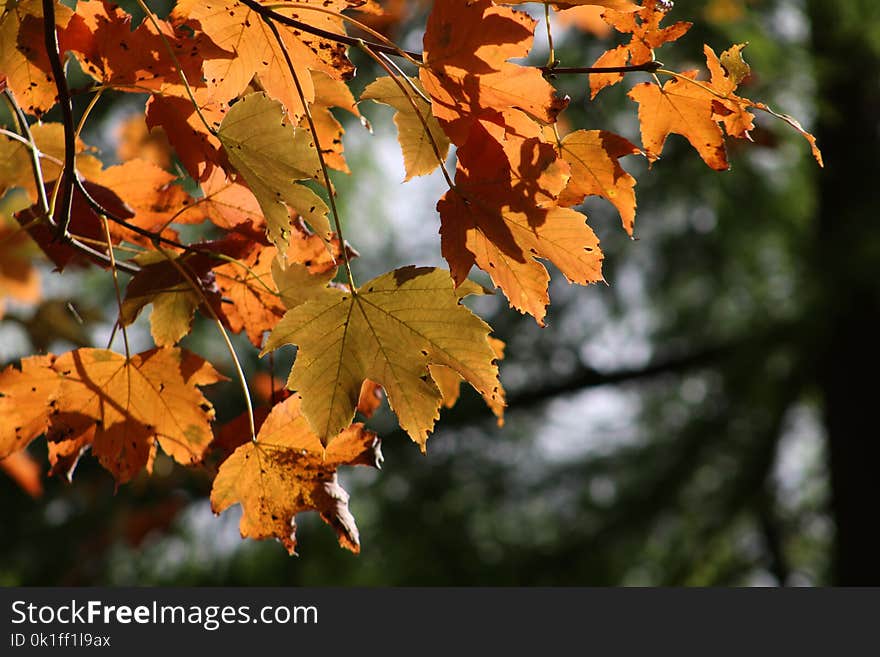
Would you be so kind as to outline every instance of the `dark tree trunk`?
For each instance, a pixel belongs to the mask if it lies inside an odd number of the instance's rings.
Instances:
[[[820,113],[816,131],[827,165],[818,178],[817,243],[810,266],[821,293],[816,307],[820,339],[815,349],[819,389],[824,403],[824,415],[828,436],[832,512],[836,523],[832,582],[841,585],[879,585],[880,581],[880,436],[878,429],[880,348],[880,139],[880,47],[870,41],[880,27],[880,16],[874,0],[850,0],[842,3],[825,0],[810,0],[809,8],[819,86]]]

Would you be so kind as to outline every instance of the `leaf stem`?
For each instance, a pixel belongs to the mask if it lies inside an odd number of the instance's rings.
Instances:
[[[544,11],[549,52],[547,66],[553,68],[556,63],[555,50],[550,21],[550,15],[551,15],[549,3],[544,3]]]
[[[31,166],[41,211],[51,225],[54,221],[46,194],[40,159],[40,152],[27,123],[27,118],[9,89],[4,89],[4,96],[11,108],[18,124],[21,135],[4,130],[3,134],[18,139],[28,146],[31,156]]]
[[[118,315],[117,324],[121,329],[123,337],[126,360],[130,360],[130,350],[126,327],[123,323],[122,316],[122,299],[112,241],[109,229],[109,225],[106,216],[101,217],[105,235],[108,252],[111,264],[111,270],[118,309]]]

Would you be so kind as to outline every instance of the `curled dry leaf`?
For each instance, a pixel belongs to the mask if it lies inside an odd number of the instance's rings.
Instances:
[[[213,485],[211,496],[212,508],[218,514],[235,504],[241,504],[243,511],[240,526],[242,536],[257,539],[278,538],[292,555],[296,549],[295,516],[303,511],[317,511],[325,522],[336,530],[340,545],[356,553],[360,550],[359,533],[348,505],[349,495],[338,482],[337,471],[340,467],[360,465],[380,467],[382,458],[378,436],[358,424],[352,425],[333,437],[326,449],[302,415],[300,398],[294,395],[274,407],[262,424],[255,442],[249,440],[239,447],[221,466]]]

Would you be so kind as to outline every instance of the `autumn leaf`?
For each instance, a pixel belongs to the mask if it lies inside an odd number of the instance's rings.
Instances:
[[[824,166],[822,156],[814,136],[805,130],[793,117],[773,111],[768,105],[738,96],[734,92],[739,84],[750,75],[750,68],[742,56],[742,50],[748,44],[737,44],[722,53],[720,59],[708,45],[704,45],[704,52],[711,78],[705,85],[711,98],[714,119],[723,125],[727,134],[732,137],[750,139],[749,131],[754,128],[754,115],[748,110],[757,109],[765,111],[792,127],[806,139],[818,164]]]
[[[613,8],[604,12],[601,17],[618,32],[632,35],[629,42],[606,51],[594,62],[593,67],[616,67],[645,64],[653,60],[655,48],[678,39],[690,29],[693,23],[680,21],[665,27],[660,27],[672,4],[658,0],[644,0],[642,8],[635,12],[627,11],[617,11]],[[615,84],[623,79],[623,73],[595,73],[590,75],[591,98],[595,98],[601,89]]]
[[[462,379],[460,375],[452,369],[442,365],[431,365],[430,369],[431,375],[442,395],[442,407],[451,409],[457,402],[460,396]],[[502,400],[494,399],[490,396],[484,395],[484,400],[497,419],[498,426],[504,426],[504,410],[505,406]],[[489,335],[488,339],[496,358],[496,362],[500,362],[504,356],[505,342]],[[363,400],[366,391],[362,390],[361,399]],[[358,410],[361,411],[360,404]]]
[[[253,245],[249,253],[237,261],[223,264],[216,269],[217,284],[225,298],[230,302],[224,312],[234,333],[245,331],[252,344],[258,347],[262,345],[264,333],[272,329],[284,314],[284,308],[271,274],[272,263],[277,254],[277,248],[257,243]]]
[[[283,105],[283,112],[295,125],[304,113],[302,102],[299,96],[282,47],[259,15],[241,3],[229,0],[207,3],[196,0],[180,0],[172,13],[172,20],[177,24],[195,25],[227,54],[204,58],[204,77],[215,99],[230,99],[241,95],[256,76],[262,89]],[[310,70],[321,71],[335,79],[346,79],[352,75],[353,67],[347,58],[345,45],[279,24],[277,30],[295,71],[306,101],[311,102],[316,98]],[[286,16],[335,34],[345,34],[345,28],[342,19],[323,13],[303,9],[297,5],[314,4],[320,8],[341,11],[353,4],[345,0],[298,0],[282,12]]]
[[[189,202],[189,196],[180,185],[174,183],[178,178],[150,161],[139,159],[133,159],[118,165],[112,166],[102,170],[92,177],[93,182],[111,190],[133,211],[129,223],[160,235],[166,232],[167,226],[173,220],[178,209]],[[126,229],[111,226],[111,233],[121,239],[146,245],[150,243],[150,239]],[[168,237],[177,236],[170,233]]]
[[[173,348],[160,348],[133,355],[130,359],[109,350],[85,348],[69,352],[57,358],[53,368],[62,375],[52,420],[50,440],[70,440],[95,426],[95,432],[91,449],[103,466],[111,472],[119,483],[127,482],[149,463],[156,443],[177,462],[189,465],[199,462],[212,439],[210,423],[214,416],[214,408],[197,388],[224,379],[208,362],[192,354]]]
[[[264,333],[271,330],[286,311],[281,299],[297,284],[294,280],[273,278],[280,266],[279,252],[275,247],[253,242],[249,253],[236,261],[223,264],[215,269],[217,284],[228,303],[224,304],[223,311],[233,332],[238,333],[244,330],[252,343],[257,347],[261,346]],[[341,256],[341,244],[335,235],[328,244],[316,235],[308,232],[297,219],[293,224],[289,243],[284,260],[289,263],[300,263],[304,270],[304,281],[312,276],[328,272],[331,279]],[[354,257],[357,253],[348,248],[349,257]]]
[[[290,227],[289,208],[296,211],[318,234],[330,237],[330,228],[326,204],[310,189],[293,180],[320,179],[320,167],[314,142],[308,131],[294,128],[284,119],[281,105],[261,93],[247,95],[232,107],[221,125],[219,136],[230,162],[244,178],[259,203],[267,222],[269,239],[283,251],[289,239]]]
[[[263,353],[291,343],[300,347],[287,385],[302,396],[302,412],[322,442],[327,443],[352,421],[363,381],[369,379],[382,386],[402,428],[424,449],[427,437],[438,417],[442,395],[430,376],[428,365],[437,364],[452,368],[482,394],[503,400],[494,354],[487,340],[490,328],[462,305],[447,271],[428,268],[406,267],[380,276],[363,285],[356,293],[332,287],[321,287],[318,296],[289,310],[270,335]]]
[[[301,413],[301,402],[299,396],[292,396],[274,407],[261,426],[256,441],[243,444],[222,464],[214,481],[211,497],[212,509],[218,514],[236,504],[241,504],[243,511],[240,526],[241,536],[256,539],[277,538],[292,555],[296,552],[295,515],[305,511],[318,511],[324,521],[336,530],[340,545],[356,553],[360,550],[358,531],[348,506],[349,494],[339,485],[336,474],[339,467],[359,465],[380,467],[382,460],[378,437],[358,424],[352,425],[334,437],[325,449]]]
[[[361,95],[361,100],[370,100],[391,106],[396,110],[393,119],[398,131],[398,139],[403,155],[407,181],[413,177],[432,173],[446,158],[450,144],[449,140],[432,113],[432,106],[410,89],[404,92],[391,77],[381,77],[369,84]],[[424,93],[423,87],[416,79],[408,82]]]
[[[494,5],[490,0],[480,0],[464,3],[459,0],[437,0],[429,17],[425,33],[423,54],[425,65],[420,71],[421,82],[432,99],[433,113],[453,143],[460,146],[465,142],[475,122],[487,115],[517,108],[541,122],[552,123],[568,102],[568,98],[560,98],[538,69],[511,63],[509,59],[526,57],[531,47],[536,22],[525,13]]]
[[[0,459],[24,449],[35,439],[48,430],[51,407],[57,396],[60,382],[57,372],[52,368],[54,356],[30,356],[22,359],[20,369],[10,365],[0,373],[0,415],[3,419],[0,423]]]
[[[707,165],[716,170],[723,171],[729,168],[724,145],[724,137],[718,124],[713,118],[712,96],[703,89],[689,82],[696,77],[696,72],[691,71],[669,81],[662,87],[652,83],[642,83],[634,87],[628,94],[630,98],[639,104],[639,115],[643,145],[650,161],[658,160],[667,138],[671,133],[683,135],[698,152]]]
[[[151,334],[156,345],[171,347],[190,332],[195,311],[203,304],[203,297],[209,300],[215,314],[220,314],[220,295],[210,268],[216,263],[205,257],[197,259],[188,254],[180,255],[173,253],[147,252],[151,257],[149,262],[141,261],[141,270],[129,281],[120,311],[120,322],[124,327],[132,324],[145,306],[151,303],[153,307],[150,317]],[[212,312],[205,310],[205,314],[210,317]]]
[[[315,91],[315,99],[310,108],[311,116],[316,128],[317,138],[324,160],[328,167],[346,173],[351,173],[344,159],[344,146],[342,140],[345,130],[330,110],[334,108],[344,109],[356,117],[360,117],[360,113],[348,85],[320,71],[310,71]],[[309,129],[308,118],[304,116],[298,125],[302,129]]]
[[[43,16],[41,0],[23,0],[19,2],[7,2],[0,18],[0,71],[6,76],[6,86],[12,91],[25,112],[40,117],[57,103],[57,92],[54,78],[44,49],[34,46],[42,43]],[[64,26],[73,15],[71,8],[55,2],[56,25]]]
[[[566,136],[560,143],[561,157],[568,163],[571,173],[568,183],[559,195],[558,202],[560,206],[571,206],[579,204],[589,195],[601,196],[611,202],[619,211],[624,228],[629,235],[633,234],[636,200],[634,191],[635,179],[622,168],[618,160],[623,156],[641,154],[641,150],[622,137],[608,131],[596,130],[579,130]]]
[[[249,229],[265,230],[265,224],[259,202],[247,186],[228,176],[219,168],[215,168],[200,185],[202,194],[198,198],[186,200],[183,207],[179,207],[173,221],[180,224],[193,224],[200,223],[206,218],[220,228],[226,230],[235,230],[237,226],[247,225]]]
[[[602,256],[596,236],[586,223],[583,215],[569,208],[559,207],[554,201],[569,179],[568,166],[557,157],[553,146],[541,140],[539,131],[528,133],[528,123],[521,123],[522,133],[516,134],[485,120],[475,129],[465,145],[459,149],[455,187],[442,197],[437,206],[441,219],[441,248],[457,284],[464,281],[473,265],[487,272],[495,285],[502,289],[513,307],[532,316],[542,326],[549,298],[547,290],[550,275],[537,258],[551,260],[570,281],[585,285],[602,280],[601,268]],[[506,123],[515,121],[509,116]]]
[[[189,99],[170,96],[153,95],[147,102],[145,116],[146,125],[151,129],[161,128],[174,148],[182,164],[193,179],[202,180],[212,172],[220,162],[220,142],[217,137],[206,129],[193,104]],[[199,102],[199,109],[214,128],[218,128],[228,110],[224,104],[211,101]]]

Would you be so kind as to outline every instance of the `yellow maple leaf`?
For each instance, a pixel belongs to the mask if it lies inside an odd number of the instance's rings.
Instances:
[[[273,407],[260,429],[256,441],[243,444],[222,464],[214,481],[211,497],[212,509],[218,514],[235,504],[241,504],[243,511],[240,526],[241,536],[259,539],[274,537],[281,541],[292,555],[296,549],[294,515],[304,511],[316,510],[337,532],[340,545],[356,553],[360,550],[358,531],[348,505],[348,493],[337,483],[336,470],[343,465],[363,465],[379,467],[382,460],[378,437],[360,424],[352,425],[339,434],[325,449],[302,415],[300,398],[294,395]]]
[[[367,86],[361,96],[361,100],[370,100],[391,106],[397,111],[393,118],[398,130],[398,139],[403,155],[407,181],[412,177],[429,174],[440,165],[440,160],[445,160],[450,146],[449,139],[432,113],[430,104],[409,89],[406,94],[391,77],[381,77]],[[422,84],[417,80],[409,80],[413,85],[423,92]],[[435,144],[441,158],[433,148]],[[430,135],[424,130],[427,124]],[[424,126],[419,116],[424,120]]]
[[[222,122],[218,136],[226,151],[230,163],[242,175],[258,201],[267,221],[267,233],[271,241],[282,250],[287,246],[290,232],[290,219],[288,207],[295,210],[315,231],[329,239],[331,230],[327,216],[328,208],[321,198],[310,189],[293,181],[320,178],[320,166],[314,141],[307,130],[294,128],[286,119],[281,104],[269,98],[263,93],[254,93],[246,96],[231,108]]]
[[[443,396],[429,373],[429,365],[444,365],[454,370],[483,395],[503,403],[503,391],[500,385],[494,351],[487,340],[491,328],[461,304],[449,273],[443,270],[410,266],[384,274],[363,285],[355,293],[336,287],[320,287],[311,299],[289,310],[270,335],[263,353],[291,343],[300,347],[287,385],[302,396],[302,410],[313,430],[325,443],[350,424],[354,416],[363,381],[368,379],[382,386],[401,426],[424,451],[427,437],[438,417]]]

